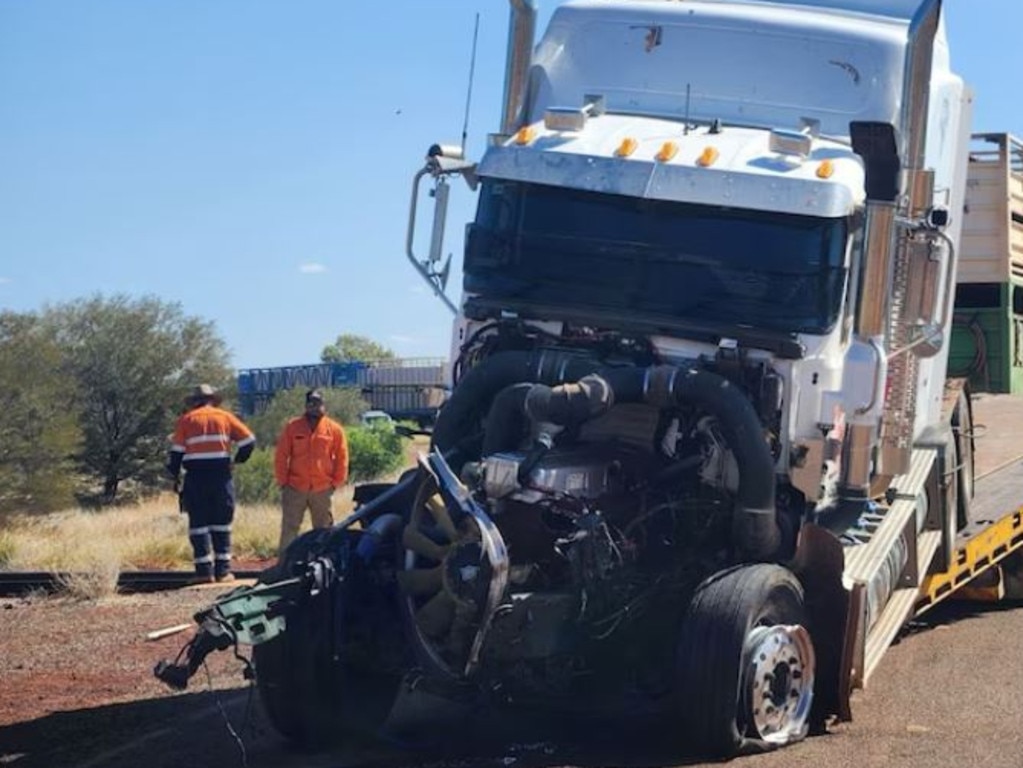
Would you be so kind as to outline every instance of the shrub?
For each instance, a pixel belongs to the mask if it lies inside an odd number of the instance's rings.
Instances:
[[[404,465],[404,448],[402,438],[394,432],[393,428],[388,425],[377,427],[349,427],[346,431],[348,441],[350,458],[349,469],[349,481],[354,483],[371,481],[398,470]]]
[[[280,492],[275,480],[274,469],[274,449],[270,447],[262,447],[255,450],[247,462],[235,466],[233,477],[237,502],[242,504],[279,503]]]

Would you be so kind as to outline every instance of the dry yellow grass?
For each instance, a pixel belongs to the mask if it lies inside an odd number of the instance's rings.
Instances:
[[[82,597],[97,597],[115,593],[118,574],[125,570],[191,570],[192,555],[188,537],[187,516],[178,512],[177,497],[168,493],[135,505],[106,509],[99,511],[79,509],[43,515],[16,515],[0,522],[0,571],[45,571],[69,574],[64,581],[65,592]],[[276,557],[280,526],[280,511],[276,505],[241,505],[236,510],[233,528],[233,555],[237,561],[261,561]],[[353,510],[352,489],[349,485],[334,499],[335,520],[341,520]],[[409,442],[407,458],[409,464],[415,461],[415,451],[425,449],[426,441]],[[307,514],[301,530],[310,528]]]
[[[187,517],[177,511],[176,497],[168,494],[136,505],[102,510],[72,510],[41,516],[16,516],[9,518],[0,534],[0,570],[70,572],[97,583],[110,583],[112,589],[120,570],[190,569],[192,556],[188,538]],[[241,560],[264,560],[276,556],[280,522],[280,510],[274,505],[254,505],[237,508],[233,530],[233,550],[235,558]],[[335,501],[336,517],[340,518],[352,511],[351,496],[349,491]],[[87,588],[82,592],[100,591]]]

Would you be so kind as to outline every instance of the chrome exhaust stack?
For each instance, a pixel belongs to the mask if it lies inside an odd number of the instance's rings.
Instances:
[[[501,121],[501,135],[510,136],[520,127],[528,110],[526,102],[529,72],[531,66],[537,16],[537,0],[509,0],[511,8],[507,49],[503,105]]]
[[[900,125],[903,126],[900,149],[904,170],[900,210],[910,227],[900,227],[893,266],[892,301],[888,330],[889,378],[887,389],[888,395],[881,428],[877,474],[891,477],[909,472],[916,415],[916,383],[919,371],[917,355],[905,353],[915,344],[914,334],[922,329],[917,326],[929,318],[932,324],[936,321],[937,288],[940,276],[940,261],[931,258],[932,240],[928,237],[916,237],[912,228],[914,222],[922,220],[933,205],[934,187],[934,171],[925,168],[925,157],[934,43],[940,23],[942,0],[926,0],[919,8],[910,25],[906,59]]]
[[[921,248],[914,235],[913,223],[924,218],[933,204],[934,172],[924,169],[934,44],[939,28],[943,0],[923,0],[909,25],[899,130],[892,125],[876,123],[854,123],[849,127],[853,148],[865,161],[867,194],[864,245],[865,270],[860,290],[855,339],[850,346],[843,385],[848,426],[843,443],[841,495],[846,502],[868,501],[873,477],[891,477],[908,472],[916,411],[914,399],[918,369],[916,356],[904,353],[916,345],[912,337],[921,307],[928,299],[912,302],[913,289],[936,294],[936,281],[928,277],[920,283],[910,279]]]

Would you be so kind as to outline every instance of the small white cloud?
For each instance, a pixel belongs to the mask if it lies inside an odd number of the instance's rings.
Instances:
[[[299,271],[303,274],[318,274],[327,272],[327,267],[321,263],[313,262],[304,262],[299,267]]]
[[[13,282],[11,279],[6,277],[0,276],[0,285],[4,285],[9,284]]]

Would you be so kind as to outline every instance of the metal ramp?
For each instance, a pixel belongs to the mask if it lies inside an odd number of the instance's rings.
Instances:
[[[1021,494],[1023,487],[1023,463],[1015,462],[976,480],[971,515],[975,522],[958,534],[952,565],[947,570],[929,575],[922,585],[914,610],[919,614],[931,608],[998,564],[1013,552],[1023,548],[1023,508]]]

